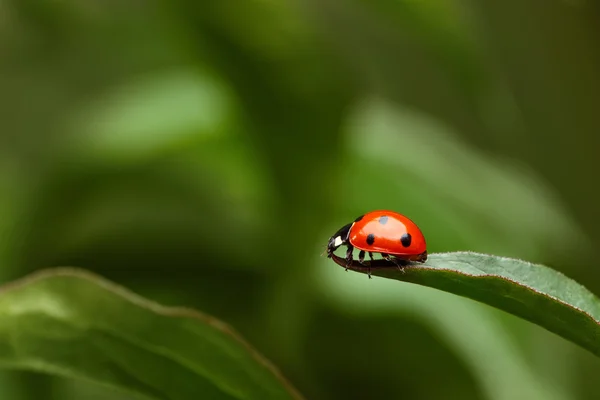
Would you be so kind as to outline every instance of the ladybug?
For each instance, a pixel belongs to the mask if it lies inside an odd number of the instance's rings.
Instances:
[[[373,253],[379,253],[385,260],[393,262],[398,266],[405,265],[411,261],[423,262],[427,260],[426,242],[423,234],[417,225],[407,217],[399,213],[387,210],[377,210],[365,214],[357,218],[352,222],[342,227],[328,240],[327,253],[329,259],[337,248],[343,245],[347,246],[346,256],[345,258],[347,267],[353,262],[353,251],[355,247],[360,250],[358,258],[359,263],[363,264],[366,251],[373,261]]]

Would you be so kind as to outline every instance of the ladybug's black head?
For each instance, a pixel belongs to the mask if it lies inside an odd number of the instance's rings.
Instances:
[[[353,225],[353,223],[349,223],[337,231],[334,235],[330,237],[327,247],[327,253],[329,258],[331,258],[332,253],[339,247],[348,243],[348,238],[351,226]]]

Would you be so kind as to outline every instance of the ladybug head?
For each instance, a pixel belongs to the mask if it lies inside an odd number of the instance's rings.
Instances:
[[[332,253],[339,247],[348,243],[348,239],[349,233],[353,223],[349,223],[337,231],[334,235],[330,237],[327,247],[327,253],[329,258],[331,258]]]

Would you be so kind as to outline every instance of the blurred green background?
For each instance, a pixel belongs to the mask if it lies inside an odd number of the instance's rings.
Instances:
[[[196,307],[229,323],[277,366],[308,399],[600,399],[600,361],[578,347],[538,327],[481,304],[432,289],[345,272],[323,256],[327,239],[335,230],[368,210],[389,208],[410,216],[425,232],[430,252],[469,250],[522,258],[552,266],[600,294],[600,270],[597,262],[600,233],[599,196],[595,186],[600,168],[600,3],[583,0],[509,0],[490,2],[471,0],[374,0],[216,1],[170,0],[78,1],[0,0],[0,279],[3,283],[44,267],[77,266],[95,271],[161,303]],[[0,399],[125,399],[129,397],[95,385],[27,373],[1,371]]]

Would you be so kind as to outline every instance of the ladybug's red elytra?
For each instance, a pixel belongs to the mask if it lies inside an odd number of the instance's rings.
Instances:
[[[358,258],[359,263],[363,264],[366,251],[373,261],[373,253],[379,253],[385,260],[394,262],[397,266],[404,265],[411,261],[423,262],[427,260],[426,242],[423,234],[417,225],[407,217],[399,213],[387,210],[377,210],[365,214],[355,219],[355,221],[342,227],[328,240],[327,253],[330,259],[335,250],[343,245],[347,246],[346,259],[347,266],[353,262],[353,251],[355,247],[360,250]]]

